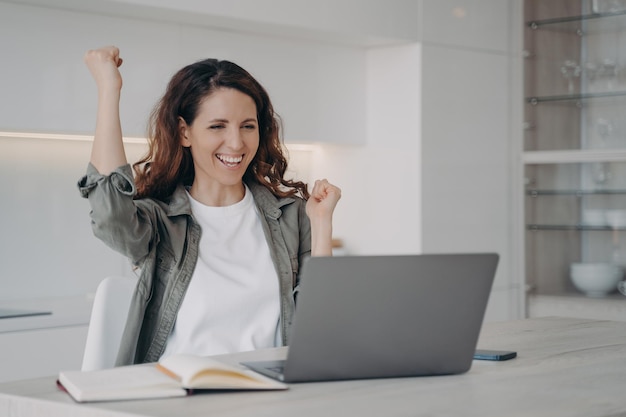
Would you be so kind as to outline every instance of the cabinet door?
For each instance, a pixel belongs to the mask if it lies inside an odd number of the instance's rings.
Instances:
[[[56,375],[62,370],[80,369],[82,361],[88,326],[76,326],[4,333],[0,334],[1,353],[0,358],[0,382]]]

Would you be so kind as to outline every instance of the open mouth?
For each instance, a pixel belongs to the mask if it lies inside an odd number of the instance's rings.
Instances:
[[[235,167],[240,164],[243,159],[243,155],[233,156],[220,154],[216,154],[217,159],[219,159],[225,166],[230,167]]]

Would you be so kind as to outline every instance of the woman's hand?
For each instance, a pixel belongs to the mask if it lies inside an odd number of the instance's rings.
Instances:
[[[121,91],[122,83],[122,78],[118,68],[123,62],[119,55],[119,49],[113,45],[87,51],[84,56],[84,61],[92,75],[100,92],[104,92],[110,89],[114,91]]]
[[[306,212],[311,220],[331,218],[338,201],[341,197],[341,190],[336,186],[330,183],[325,179],[316,181],[306,205]]]
[[[332,256],[332,216],[337,203],[341,197],[341,190],[336,186],[324,179],[316,181],[306,205],[306,211],[311,223],[311,256]]]

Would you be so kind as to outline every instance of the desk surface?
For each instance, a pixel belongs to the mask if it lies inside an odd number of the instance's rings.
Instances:
[[[263,416],[398,416],[551,416],[607,416],[626,415],[626,322],[557,318],[543,318],[495,323],[485,323],[478,347],[493,349],[512,349],[518,352],[518,358],[503,362],[474,361],[471,370],[463,375],[293,384],[288,391],[272,392],[249,392],[207,393],[183,398],[87,404],[77,404],[55,387],[55,377],[50,377],[0,384],[0,415],[9,417],[86,416],[197,416],[218,415],[224,417]],[[272,350],[231,355],[225,359],[230,362],[253,359],[266,359],[284,354],[284,349]]]

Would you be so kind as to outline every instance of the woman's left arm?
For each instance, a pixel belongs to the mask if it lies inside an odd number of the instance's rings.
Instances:
[[[311,256],[332,256],[332,218],[334,210],[341,196],[341,190],[336,186],[324,179],[316,181],[306,205],[306,213],[310,220],[311,228]]]

